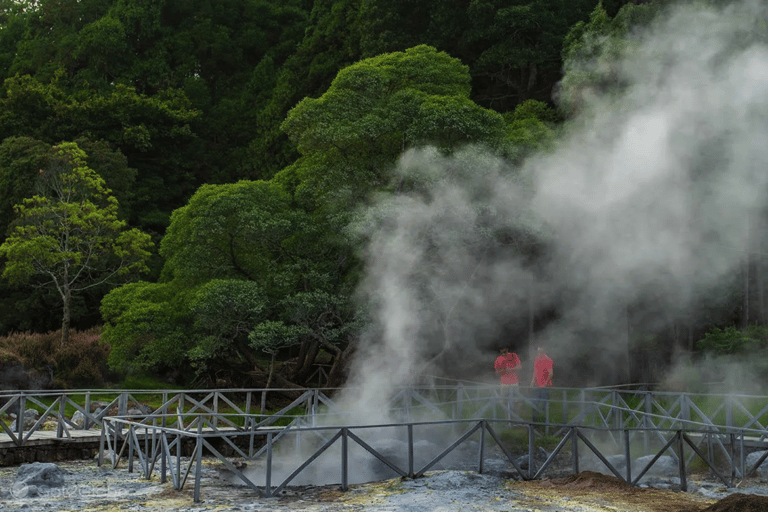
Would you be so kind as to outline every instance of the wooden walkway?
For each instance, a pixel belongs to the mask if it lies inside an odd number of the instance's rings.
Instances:
[[[97,429],[89,430],[70,430],[68,436],[58,437],[56,430],[44,431],[35,431],[27,438],[28,432],[24,432],[24,446],[40,446],[57,444],[62,443],[99,443],[100,439],[101,431]],[[0,449],[10,449],[18,447],[17,443],[7,434],[3,433],[0,436]],[[241,432],[243,431],[232,427],[220,427],[215,430],[211,428],[206,428],[202,430],[202,434],[224,433],[222,434]],[[151,437],[151,434],[146,434],[140,431],[135,434],[141,439],[145,437]],[[196,435],[196,430],[189,432]]]
[[[24,446],[37,446],[54,444],[59,443],[98,443],[100,438],[100,430],[71,430],[68,437],[58,438],[56,430],[50,431],[36,431],[31,434],[28,439],[26,438],[27,432],[24,433],[25,439]],[[2,433],[0,436],[0,449],[14,448],[18,447],[17,443],[8,434]]]

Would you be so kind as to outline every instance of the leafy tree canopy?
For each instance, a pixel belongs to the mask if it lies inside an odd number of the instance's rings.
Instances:
[[[332,192],[327,198],[335,197],[335,204],[354,205],[372,189],[388,186],[391,180],[390,171],[398,155],[408,148],[425,144],[434,144],[448,151],[463,143],[486,143],[499,146],[503,140],[505,123],[498,113],[481,108],[469,100],[470,80],[468,69],[457,60],[428,46],[418,46],[403,52],[396,52],[360,61],[340,71],[326,93],[317,99],[305,98],[287,116],[282,128],[296,144],[303,157],[276,179],[281,182],[299,184],[299,196],[310,190],[310,196]]]
[[[2,275],[12,282],[23,283],[36,276],[43,278],[37,285],[53,288],[57,291],[63,304],[62,323],[62,344],[66,344],[71,315],[70,310],[72,294],[107,283],[127,278],[131,274],[147,270],[145,263],[150,254],[148,250],[152,245],[149,236],[135,229],[125,230],[125,222],[117,218],[117,201],[105,185],[103,179],[85,164],[85,153],[74,143],[63,143],[54,148],[59,158],[49,162],[48,168],[42,171],[38,182],[39,193],[15,207],[18,218],[4,243],[0,247],[0,254],[8,260]]]
[[[27,136],[50,143],[61,140],[77,140],[81,138],[104,141],[124,155],[129,166],[141,169],[131,199],[136,207],[133,211],[139,218],[131,219],[146,227],[164,227],[171,209],[181,203],[196,183],[190,173],[192,164],[184,155],[184,151],[196,138],[188,125],[198,114],[192,110],[183,94],[171,91],[151,97],[140,95],[133,88],[117,85],[107,94],[86,93],[82,98],[67,95],[56,81],[45,85],[28,76],[20,76],[6,80],[0,93],[0,140],[13,136]]]

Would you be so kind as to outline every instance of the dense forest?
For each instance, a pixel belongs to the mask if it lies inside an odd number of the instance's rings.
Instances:
[[[480,187],[482,171],[498,165],[502,183],[522,183],[519,204],[536,205],[535,182],[547,175],[524,171],[566,154],[575,163],[586,156],[557,149],[599,117],[593,99],[629,98],[643,79],[617,65],[644,52],[637,31],[667,18],[675,3],[599,0],[281,0],[0,0],[0,291],[0,334],[60,332],[62,346],[70,343],[67,332],[97,329],[109,349],[109,369],[120,374],[172,375],[179,384],[285,386],[316,384],[321,364],[329,387],[344,384],[352,361],[387,337],[379,319],[386,289],[393,281],[372,279],[387,247],[375,244],[398,220],[386,204],[403,213],[403,198],[435,204],[459,182],[466,194],[491,198],[494,186]],[[703,257],[678,272],[654,255],[642,264],[656,269],[652,280],[637,281],[618,301],[603,300],[570,275],[556,291],[553,264],[567,251],[574,269],[583,261],[603,261],[601,273],[619,256],[561,242],[580,225],[569,213],[531,222],[497,223],[491,217],[505,212],[481,201],[464,213],[473,223],[448,222],[419,230],[425,260],[443,281],[416,270],[404,282],[420,300],[417,310],[426,323],[403,336],[423,339],[417,354],[430,362],[422,371],[452,374],[461,363],[467,376],[482,374],[454,350],[471,343],[478,361],[505,345],[525,354],[543,339],[577,370],[560,372],[561,384],[575,384],[589,364],[607,364],[594,354],[608,346],[614,371],[594,383],[657,382],[679,358],[762,349],[766,346],[765,210],[761,205],[764,181],[748,181],[758,199],[723,232],[707,227],[708,210],[692,205],[688,221],[703,228],[692,252],[703,255],[713,237],[737,254],[736,264]],[[730,124],[699,138],[689,166],[688,186],[710,199],[717,169],[745,164],[724,156]],[[466,328],[469,280],[506,280],[517,296],[496,295],[514,311],[488,317],[482,332]],[[768,40],[764,24],[752,19],[714,60]],[[476,270],[488,262],[511,261],[529,277]],[[580,321],[568,325],[570,300],[591,303],[591,313],[579,308]],[[465,247],[470,258],[453,257],[443,247]],[[716,266],[717,278],[703,282],[693,278]],[[641,208],[666,211],[671,205],[654,203]],[[712,9],[728,9],[725,2],[711,1]],[[626,267],[613,283],[636,271]],[[674,58],[657,63],[675,70]],[[427,170],[442,161],[440,174]],[[575,356],[564,346],[580,347]]]

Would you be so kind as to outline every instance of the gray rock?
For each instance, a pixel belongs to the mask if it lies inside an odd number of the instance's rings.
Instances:
[[[105,450],[102,456],[102,464],[112,466],[114,463],[116,456],[115,452],[112,450]],[[94,457],[94,461],[98,461],[99,455],[98,452]]]
[[[591,453],[580,460],[580,466],[582,470],[593,471],[605,474],[613,474],[611,470],[605,465],[601,459],[592,453]],[[615,470],[622,473],[626,471],[626,457],[623,455],[612,455],[604,457],[612,465]]]
[[[103,401],[92,401],[90,405],[92,411],[102,410],[108,406],[109,406],[111,402]]]
[[[672,476],[679,475],[679,465],[677,461],[673,456],[665,455],[660,457],[646,473],[645,476]],[[638,475],[641,470],[653,459],[654,455],[647,455],[636,459],[633,465],[633,475]]]
[[[81,411],[77,410],[73,415],[71,420],[74,425],[78,428],[83,428],[83,427],[85,423],[85,416]]]
[[[746,458],[746,470],[748,471],[755,466],[758,461],[766,452],[765,450],[753,452],[748,454]],[[764,476],[768,475],[768,458],[766,458],[756,470],[759,476]]]
[[[51,463],[45,463],[35,462],[30,464],[22,464],[18,471],[13,487],[15,495],[23,494],[27,496],[35,496],[50,488],[59,488],[64,486],[64,471],[56,465]]]
[[[26,409],[24,413],[24,428],[28,429],[32,428],[39,418],[39,412],[34,409]],[[16,421],[14,421],[11,428],[14,432],[18,430]],[[17,416],[12,413],[11,417],[15,418]]]

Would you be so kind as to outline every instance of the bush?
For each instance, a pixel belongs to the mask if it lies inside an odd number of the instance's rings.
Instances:
[[[83,331],[71,330],[67,346],[61,346],[61,331],[52,331],[44,334],[27,332],[11,334],[0,338],[0,362],[7,364],[18,363],[28,369],[33,369],[43,373],[52,373],[54,378],[54,386],[58,388],[86,387],[101,386],[107,373],[107,360],[110,349],[109,345],[101,343],[101,328],[94,328]]]
[[[716,328],[706,334],[704,338],[697,343],[698,347],[705,352],[718,355],[729,354],[748,353],[757,350],[768,348],[768,327],[757,325],[751,325],[744,329],[738,329],[734,327],[728,327],[723,330]]]

